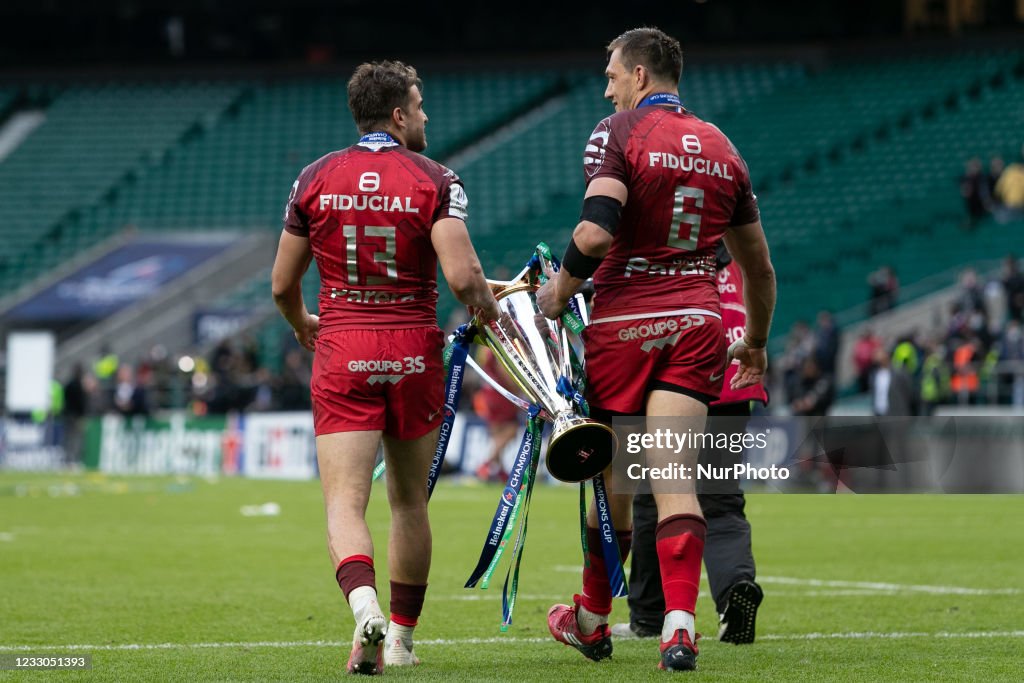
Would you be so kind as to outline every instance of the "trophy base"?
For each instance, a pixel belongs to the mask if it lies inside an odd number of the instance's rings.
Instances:
[[[589,419],[572,416],[559,416],[556,420],[547,452],[547,469],[553,477],[564,482],[575,483],[591,479],[601,472],[611,464],[617,445],[617,439],[613,430],[607,426]]]

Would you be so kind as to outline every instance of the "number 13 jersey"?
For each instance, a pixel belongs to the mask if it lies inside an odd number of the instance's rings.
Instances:
[[[628,188],[628,199],[610,250],[595,274],[594,321],[614,316],[700,309],[717,315],[720,309],[715,277],[715,247],[730,226],[749,224],[759,220],[756,198],[752,191],[747,165],[726,136],[715,126],[678,107],[648,106],[619,112],[601,121],[594,130],[584,152],[584,170],[587,183],[603,177],[619,180]]]
[[[468,200],[461,181],[453,171],[382,136],[375,141],[372,134],[355,145],[326,155],[304,169],[293,185],[284,216],[284,229],[292,234],[309,238],[321,279],[319,302],[321,332],[364,327],[410,328],[436,324],[436,281],[437,259],[429,234],[434,224],[445,217],[466,220]]]

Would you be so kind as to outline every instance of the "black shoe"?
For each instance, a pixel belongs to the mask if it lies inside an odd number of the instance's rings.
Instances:
[[[660,643],[661,660],[659,664],[659,669],[673,671],[691,671],[697,669],[696,660],[698,652],[696,645],[690,641],[689,633],[684,629],[679,629],[674,633],[671,641]],[[701,636],[697,634],[697,640]]]
[[[720,622],[719,641],[737,644],[749,644],[755,641],[755,625],[757,610],[763,599],[763,592],[759,585],[752,581],[744,580],[738,582],[731,587],[729,591],[724,612],[720,616]]]

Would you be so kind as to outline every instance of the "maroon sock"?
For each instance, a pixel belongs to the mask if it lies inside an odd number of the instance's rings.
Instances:
[[[624,564],[629,554],[631,549],[633,533],[631,529],[627,531],[618,531],[616,532],[619,549],[620,561]]]
[[[375,588],[375,574],[372,557],[364,555],[353,555],[343,559],[339,564],[336,570],[336,579],[347,600],[351,591],[358,587],[367,586]]]
[[[582,606],[594,614],[608,615],[611,611],[611,589],[604,559],[601,534],[599,530],[587,526],[588,566],[584,566]],[[616,531],[620,555],[620,560],[624,561],[630,550],[632,539],[632,531]]]
[[[705,520],[701,517],[689,514],[672,515],[658,523],[656,530],[656,543],[665,600],[665,612],[679,610],[694,613],[699,587],[702,557],[707,526]]]
[[[390,581],[391,595],[390,601],[391,619],[395,624],[411,627],[416,626],[423,606],[427,585],[414,585]]]

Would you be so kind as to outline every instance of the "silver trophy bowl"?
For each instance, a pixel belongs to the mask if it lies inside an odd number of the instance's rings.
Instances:
[[[484,324],[477,324],[479,339],[489,348],[526,396],[541,408],[540,417],[553,424],[546,456],[547,467],[552,476],[563,482],[580,482],[593,478],[611,464],[617,445],[616,435],[610,427],[581,415],[575,402],[558,390],[560,379],[564,376],[574,388],[580,379],[571,361],[569,334],[560,320],[549,320],[541,312],[536,303],[535,293],[539,286],[538,273],[527,266],[515,279],[506,282],[487,280],[498,302],[500,314],[497,320]],[[474,364],[474,368],[493,386],[501,386]]]

